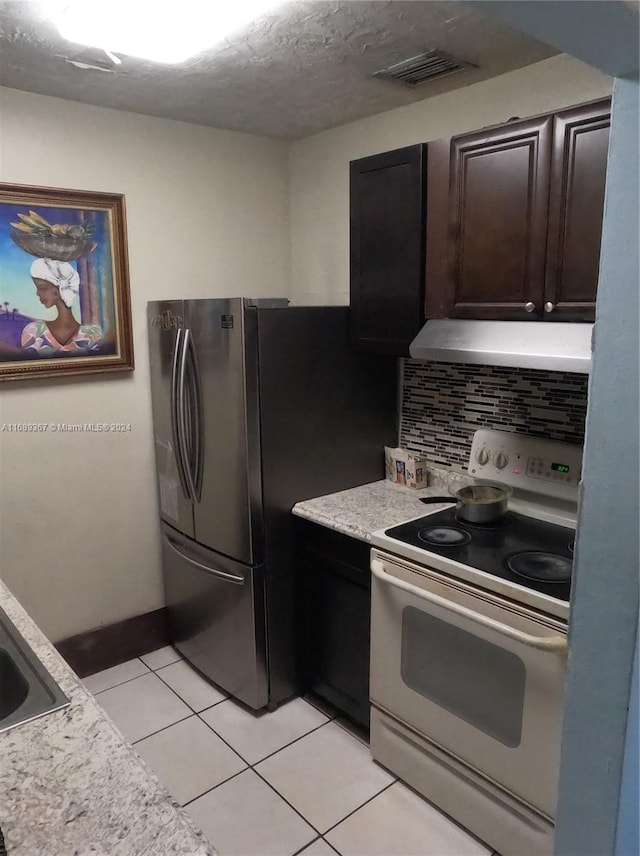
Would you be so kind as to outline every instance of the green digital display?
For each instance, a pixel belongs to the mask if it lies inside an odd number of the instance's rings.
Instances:
[[[557,463],[551,463],[551,470],[556,472],[563,473],[569,473],[570,469],[568,465]]]

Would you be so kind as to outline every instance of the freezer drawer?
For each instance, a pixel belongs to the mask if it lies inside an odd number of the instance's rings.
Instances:
[[[163,523],[162,529],[163,571],[172,642],[178,651],[209,679],[226,691],[256,710],[268,704],[268,681],[266,665],[264,566],[248,567],[205,548]]]

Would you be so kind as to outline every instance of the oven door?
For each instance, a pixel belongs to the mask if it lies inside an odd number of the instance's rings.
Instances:
[[[566,656],[566,624],[440,574],[373,550],[372,559],[371,701],[463,762],[553,819],[555,811]]]

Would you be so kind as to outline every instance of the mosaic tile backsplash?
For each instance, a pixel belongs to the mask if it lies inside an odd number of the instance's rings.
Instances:
[[[413,451],[423,452],[432,463],[459,471],[466,470],[474,432],[480,428],[491,428],[580,444],[584,441],[588,375],[513,368],[424,362],[404,359],[400,429],[400,446]]]

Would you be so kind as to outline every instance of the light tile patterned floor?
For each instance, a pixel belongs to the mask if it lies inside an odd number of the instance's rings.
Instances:
[[[326,705],[298,697],[273,712],[255,715],[208,683],[168,646],[85,679],[85,684],[169,790],[208,837],[221,856],[393,856],[490,856],[488,849],[370,759],[367,743]]]

